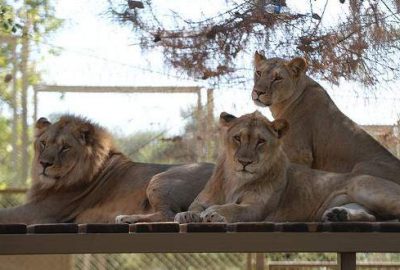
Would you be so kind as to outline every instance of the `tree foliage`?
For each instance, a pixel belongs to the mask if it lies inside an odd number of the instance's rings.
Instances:
[[[293,6],[294,0],[226,0],[226,10],[220,10],[216,16],[204,15],[202,20],[194,20],[185,16],[182,10],[172,10],[168,13],[174,19],[165,21],[166,16],[158,11],[159,1],[144,0],[140,1],[127,0],[122,2],[115,0],[110,3],[110,11],[116,19],[123,24],[132,26],[142,48],[148,50],[156,47],[161,48],[167,64],[171,67],[185,72],[189,76],[214,80],[225,79],[232,82],[244,76],[240,69],[252,67],[243,67],[242,56],[250,58],[256,49],[264,50],[269,57],[276,56],[286,58],[301,55],[308,60],[311,74],[336,84],[341,79],[356,81],[368,85],[373,85],[384,80],[398,80],[400,68],[399,54],[400,46],[400,0],[332,0],[338,9],[337,19],[333,21],[326,17],[328,0],[318,2],[323,3],[318,9],[316,0],[295,0],[303,3],[309,12],[299,12]],[[143,3],[142,8],[137,2]]]
[[[0,34],[1,32],[8,33],[16,33],[19,28],[20,30],[21,26],[21,25],[16,22],[15,23],[15,19],[14,8],[10,5],[5,2],[5,0],[1,0],[0,3]]]
[[[11,0],[0,0],[0,118],[0,124],[8,123],[7,128],[0,128],[0,135],[1,140],[0,149],[0,159],[4,161],[0,163],[0,171],[2,175],[0,179],[15,185],[25,184],[29,170],[29,163],[31,152],[31,132],[28,118],[31,113],[29,108],[33,100],[29,100],[28,89],[32,85],[37,84],[40,79],[40,74],[35,67],[36,63],[32,59],[31,54],[32,50],[37,48],[42,42],[60,27],[63,21],[55,17],[55,10],[53,4],[47,0],[27,0],[23,1]]]

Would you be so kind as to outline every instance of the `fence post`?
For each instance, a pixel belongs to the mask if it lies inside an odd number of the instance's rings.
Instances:
[[[356,270],[356,253],[354,252],[341,252],[337,254],[338,270]]]
[[[207,146],[206,153],[206,161],[211,161],[212,159],[212,140],[213,138],[211,134],[213,133],[214,121],[214,117],[213,113],[214,107],[214,100],[213,89],[207,89],[207,115],[206,136],[206,142]]]
[[[264,255],[266,254],[262,253],[256,253],[256,270],[264,270]]]
[[[246,270],[252,270],[253,266],[252,268],[252,253],[247,253],[246,260]]]
[[[200,88],[197,92],[197,106],[196,111],[197,109],[196,116],[197,127],[196,136],[196,149],[197,157],[196,161],[198,162],[200,161],[204,161],[204,151],[203,144],[205,143],[204,138],[204,127],[202,111],[203,110],[201,100],[201,90]]]

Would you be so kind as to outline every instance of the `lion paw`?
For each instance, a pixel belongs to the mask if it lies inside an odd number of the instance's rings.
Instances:
[[[204,211],[206,212],[202,212],[200,216],[203,223],[204,222],[221,222],[225,223],[226,222],[226,218],[218,213],[214,211],[208,211],[210,212]]]
[[[323,215],[322,219],[323,221],[336,222],[349,221],[350,219],[350,214],[346,208],[342,207],[334,207],[332,208],[327,210]]]
[[[139,215],[117,215],[115,219],[115,223],[122,224],[126,224],[124,223],[131,224],[136,223],[141,221]]]
[[[188,211],[184,212],[182,212],[175,215],[174,221],[183,224],[181,223],[186,223],[201,222],[201,220],[200,216],[198,212]]]

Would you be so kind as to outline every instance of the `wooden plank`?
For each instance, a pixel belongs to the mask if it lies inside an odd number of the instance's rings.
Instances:
[[[230,233],[204,232],[202,233],[132,233],[128,234],[118,233],[101,234],[97,233],[87,234],[36,234],[16,235],[6,234],[0,235],[0,254],[68,254],[91,253],[150,253],[185,252],[189,253],[198,252],[252,252],[256,253],[267,252],[400,252],[400,233],[302,233],[290,232]]]
[[[129,224],[79,224],[79,233],[128,233],[129,231]]]
[[[0,224],[0,234],[26,234],[27,232],[27,226],[24,224]]]
[[[178,233],[180,230],[179,223],[173,222],[156,222],[152,223],[141,223],[131,224],[130,227],[130,232],[143,233]]]
[[[126,86],[75,86],[53,85],[37,85],[33,88],[37,92],[55,92],[88,93],[198,93],[202,88],[195,86],[184,87],[164,86],[157,87],[149,86],[140,86],[136,87]]]
[[[183,233],[211,233],[209,232],[218,233],[223,233],[227,231],[227,224],[225,223],[190,223],[186,224],[181,224],[180,227],[180,231]]]
[[[379,231],[382,232],[400,232],[400,222],[383,222],[379,224]]]
[[[27,233],[34,234],[75,234],[79,232],[78,224],[70,223],[54,223],[50,224],[36,224],[28,225],[27,228]]]
[[[334,232],[361,232],[368,233],[376,231],[379,231],[381,223],[371,222],[333,222],[329,224],[329,231]]]
[[[354,252],[340,252],[342,253],[338,253],[338,270],[356,270],[356,253]]]
[[[275,231],[275,223],[263,222],[239,222],[237,223],[232,223],[227,225],[227,230],[231,232],[271,232]]]

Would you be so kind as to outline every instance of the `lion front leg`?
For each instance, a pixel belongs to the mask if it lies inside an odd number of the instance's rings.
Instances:
[[[181,212],[175,215],[174,221],[180,223],[180,224],[185,223],[192,223],[201,222],[201,220],[200,213],[195,211],[188,211],[184,212]]]
[[[204,222],[223,222],[223,223],[227,222],[227,218],[219,213],[218,212],[218,208],[216,207],[210,207],[204,211],[200,214],[201,221]]]
[[[212,206],[208,208],[200,214],[203,222],[242,222],[257,221],[261,221],[265,218],[262,212],[262,208],[256,206],[251,204],[238,204],[230,203],[232,204],[216,205]]]
[[[43,223],[53,223],[64,222],[63,217],[58,216],[58,213],[62,211],[55,207],[49,207],[49,205],[54,205],[54,201],[43,201],[36,203],[29,203],[14,207],[8,208],[0,209],[0,224],[11,223],[24,223],[28,224]]]
[[[148,214],[127,215],[120,215],[116,216],[115,221],[115,223],[125,223],[132,224],[140,222],[159,222],[172,221],[174,216],[169,213],[161,211],[159,211],[154,213]]]
[[[360,205],[355,203],[350,203],[352,204],[348,204],[340,206],[330,208],[325,211],[322,217],[322,221],[336,222],[351,221],[376,221],[376,217],[372,214],[364,207]]]
[[[177,213],[175,216],[174,221],[182,224],[183,223],[194,223],[201,222],[201,219],[200,214],[205,208],[204,204],[199,201],[197,197],[192,203],[190,206],[188,211]]]

